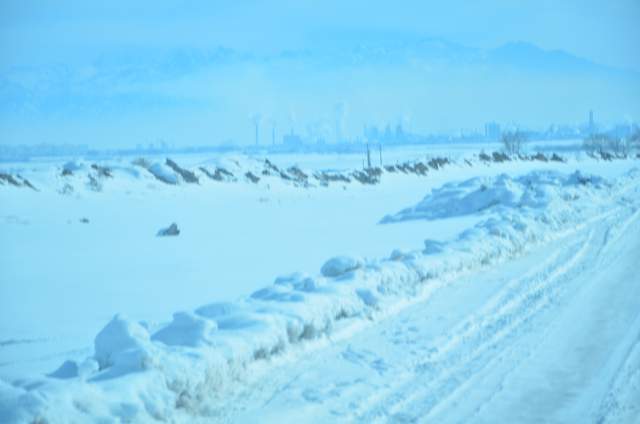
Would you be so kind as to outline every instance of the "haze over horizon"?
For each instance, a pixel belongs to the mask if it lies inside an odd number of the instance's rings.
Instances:
[[[334,139],[337,126],[346,138],[358,136],[366,124],[402,123],[415,132],[452,132],[479,128],[488,120],[531,127],[584,122],[589,109],[593,109],[600,124],[638,120],[640,113],[640,30],[634,23],[640,15],[640,5],[633,1],[617,1],[604,6],[597,2],[527,2],[516,6],[504,1],[485,1],[469,5],[458,1],[444,6],[412,1],[399,8],[380,2],[323,2],[245,2],[242,6],[196,2],[186,7],[176,2],[97,5],[28,1],[4,3],[0,19],[0,42],[5,53],[0,58],[0,88],[4,101],[0,109],[0,130],[5,144],[86,143],[96,147],[125,146],[162,140],[179,145],[215,144],[230,141],[241,144],[253,143],[252,116],[260,115],[262,139],[267,141],[274,126],[278,135],[291,130],[313,138]]]

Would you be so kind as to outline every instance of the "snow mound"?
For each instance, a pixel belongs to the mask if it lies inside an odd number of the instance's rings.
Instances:
[[[419,219],[433,220],[468,215],[484,211],[503,212],[508,209],[537,208],[542,209],[559,200],[567,200],[577,193],[578,186],[599,189],[607,185],[603,178],[591,175],[583,175],[579,170],[569,176],[553,171],[536,171],[518,178],[512,178],[508,175],[502,174],[496,177],[473,178],[460,183],[452,182],[434,190],[415,206],[405,209],[394,215],[385,216],[380,223],[388,223]]]
[[[116,315],[95,338],[95,351],[94,358],[97,362],[100,370],[109,370],[109,376],[125,374],[130,372],[143,370],[149,367],[152,360],[152,353],[153,348],[147,329],[135,322],[129,320],[121,315]]]
[[[151,339],[155,341],[159,341],[170,346],[184,346],[197,347],[209,344],[210,334],[218,329],[215,321],[208,320],[188,312],[180,312],[174,314],[173,319],[171,323],[154,334]]]
[[[83,378],[83,379],[96,373],[99,369],[98,363],[92,358],[88,358],[84,361],[80,362],[72,360],[66,360],[57,370],[47,375],[50,377],[60,379]]]
[[[326,277],[338,277],[347,273],[355,270],[361,267],[363,264],[361,260],[355,258],[344,256],[338,256],[328,260],[321,268],[321,274]]]
[[[148,171],[157,179],[167,184],[176,185],[180,182],[178,176],[171,168],[164,164],[156,162],[149,166]]]
[[[532,246],[547,242],[577,229],[587,221],[597,219],[619,206],[618,200],[630,186],[638,186],[640,176],[637,172],[613,184],[598,177],[544,172],[534,172],[514,179],[506,175],[448,184],[430,193],[422,202],[387,219],[390,223],[409,219],[432,219],[493,210],[490,216],[448,241],[426,240],[423,248],[411,251],[393,250],[391,257],[376,260],[337,256],[328,260],[317,275],[294,273],[275,278],[274,283],[236,302],[207,304],[192,312],[180,312],[151,335],[147,327],[118,315],[111,320],[95,339],[95,354],[86,364],[65,363],[54,373],[35,382],[0,383],[0,409],[12,411],[6,420],[31,421],[50,416],[62,417],[59,421],[122,421],[133,422],[189,420],[194,414],[215,415],[212,405],[234,392],[275,357],[285,358],[303,354],[312,341],[355,330],[417,298],[423,298],[461,274],[518,256]],[[640,199],[626,199],[637,207]]]

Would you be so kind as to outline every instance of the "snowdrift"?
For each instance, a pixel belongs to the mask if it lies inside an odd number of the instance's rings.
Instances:
[[[319,340],[344,335],[430,293],[457,276],[519,255],[532,246],[552,240],[576,229],[622,205],[637,208],[638,199],[624,198],[625,189],[640,183],[640,172],[635,170],[617,181],[608,181],[597,176],[540,171],[517,178],[501,175],[495,178],[476,178],[458,183],[449,183],[433,191],[416,205],[384,218],[382,222],[388,225],[412,219],[440,219],[467,214],[486,213],[487,218],[450,240],[425,240],[424,248],[408,251],[394,250],[388,258],[370,259],[337,256],[328,260],[317,275],[296,273],[279,277],[272,284],[235,303],[209,303],[195,310],[177,312],[170,323],[160,326],[132,321],[118,314],[95,338],[95,354],[83,361],[67,361],[45,378],[11,383],[0,382],[0,422],[46,421],[53,422],[101,420],[141,421],[187,419],[195,414],[215,417],[215,403],[250,381],[253,375],[272,361],[299,354]]]
[[[501,212],[523,208],[544,209],[555,203],[576,200],[580,190],[576,190],[579,186],[592,187],[598,189],[608,186],[603,178],[591,175],[583,175],[579,170],[567,177],[557,172],[549,171],[534,173],[513,179],[505,173],[493,178],[474,178],[461,183],[448,183],[439,188],[434,190],[417,205],[403,210],[397,214],[384,217],[380,222],[385,223],[397,222],[414,219],[426,219],[430,220],[467,215],[483,211],[494,210]]]

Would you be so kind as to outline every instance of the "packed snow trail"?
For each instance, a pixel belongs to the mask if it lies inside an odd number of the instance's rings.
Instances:
[[[261,384],[262,392],[239,401],[233,408],[249,410],[230,413],[226,418],[232,422],[296,420],[311,422],[349,421],[356,422],[559,422],[640,422],[640,278],[636,269],[640,255],[640,218],[638,212],[614,214],[576,234],[481,276],[468,277],[441,289],[428,300],[412,306],[381,324],[330,347],[291,367],[275,372],[273,377]]]

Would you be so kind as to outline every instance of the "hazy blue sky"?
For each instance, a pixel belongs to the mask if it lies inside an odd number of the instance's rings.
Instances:
[[[36,0],[5,0],[0,3],[0,35],[3,63],[57,60],[86,59],[122,46],[159,47],[185,46],[202,47],[221,45],[255,51],[313,46],[326,41],[348,41],[362,33],[413,34],[443,37],[472,47],[495,47],[506,42],[520,40],[531,42],[546,49],[561,49],[603,64],[640,70],[640,0],[565,0],[509,1],[505,0],[477,1],[377,1],[373,0],[277,1],[120,1],[98,2],[75,0],[58,1]]]

